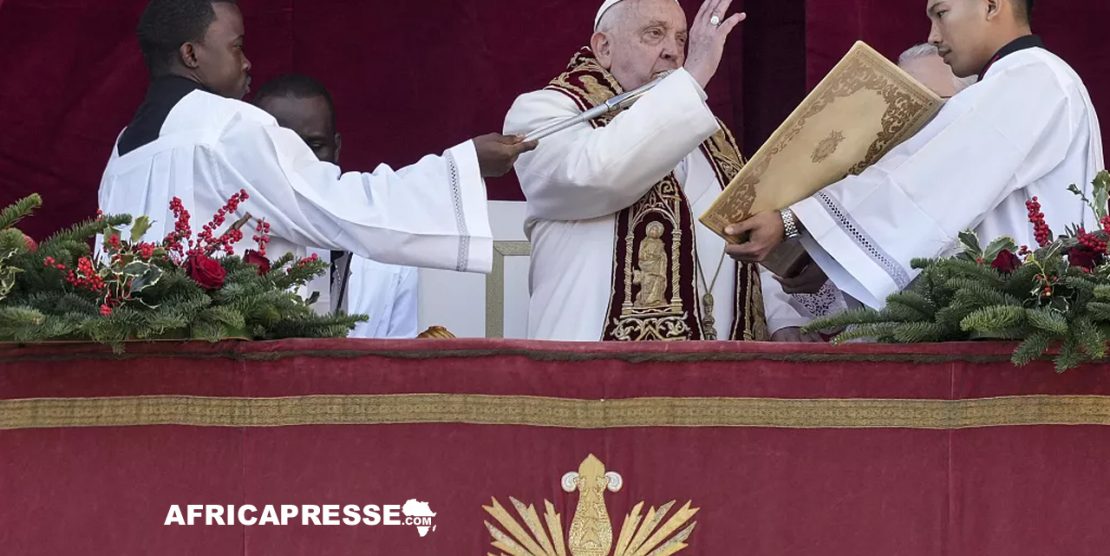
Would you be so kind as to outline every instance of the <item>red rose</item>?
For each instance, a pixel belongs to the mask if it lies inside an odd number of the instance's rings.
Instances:
[[[1102,263],[1105,256],[1101,253],[1093,251],[1082,246],[1078,246],[1070,249],[1067,253],[1069,264],[1074,267],[1079,267],[1089,272]]]
[[[991,267],[1001,273],[1006,274],[1012,273],[1015,270],[1022,265],[1022,260],[1009,250],[1001,250],[997,256],[991,264]]]
[[[243,256],[243,260],[245,263],[257,266],[259,275],[266,275],[271,269],[271,262],[264,256],[256,250],[247,250]]]
[[[209,290],[213,290],[221,288],[224,284],[226,276],[226,271],[218,261],[205,255],[192,255],[186,262],[184,266],[186,274],[202,287]]]
[[[29,252],[33,252],[37,251],[38,246],[34,239],[27,234],[23,234],[23,238],[27,249]]]

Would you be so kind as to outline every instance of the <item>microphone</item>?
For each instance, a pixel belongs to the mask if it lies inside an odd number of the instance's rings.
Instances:
[[[565,119],[543,127],[531,133],[525,138],[526,142],[545,138],[585,122],[590,121],[606,114],[622,110],[630,106],[637,100],[656,86],[673,72],[673,70],[664,73],[656,79],[632,91],[618,95],[593,108],[574,117]]]

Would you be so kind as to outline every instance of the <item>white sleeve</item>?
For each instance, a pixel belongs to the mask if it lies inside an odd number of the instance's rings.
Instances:
[[[697,81],[681,68],[668,77],[605,127],[595,129],[587,122],[541,140],[537,150],[519,157],[516,169],[532,215],[546,220],[583,220],[611,214],[632,205],[720,127],[705,102],[706,96]],[[524,135],[552,123],[579,115],[581,111],[569,97],[556,91],[544,90],[524,95],[517,99],[506,118],[505,133]]]
[[[947,250],[960,232],[977,227],[988,213],[1010,194],[1051,171],[1066,157],[1072,136],[1066,111],[1068,97],[1046,66],[1033,64],[1015,67],[982,82],[953,99],[925,129],[858,176],[850,176],[791,207],[808,232],[803,242],[814,259],[839,288],[868,305],[879,308],[888,295],[907,287],[915,273],[909,265],[914,258],[938,256]]]
[[[792,303],[792,296],[784,292],[780,283],[774,278],[774,274],[760,266],[762,290],[768,331],[772,335],[780,330],[787,328],[804,326],[812,320],[812,316],[801,312],[796,304]]]
[[[382,164],[373,173],[342,172],[333,164],[321,162],[293,131],[237,117],[221,134],[212,159],[224,162],[195,170],[206,175],[195,181],[209,185],[203,193],[217,195],[216,205],[242,187],[252,196],[241,210],[270,222],[273,235],[297,244],[347,251],[385,263],[463,271],[489,272],[492,266],[492,237],[488,220],[486,192],[472,141],[451,148],[441,156],[428,156],[413,165],[396,170]]]
[[[396,297],[393,303],[393,307],[386,337],[400,339],[415,339],[419,333],[418,326],[418,306],[419,272],[414,268],[404,267],[399,269],[399,283]]]

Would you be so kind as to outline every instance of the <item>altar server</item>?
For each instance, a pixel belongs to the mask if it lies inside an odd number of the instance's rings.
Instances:
[[[930,39],[958,77],[979,76],[980,81],[953,97],[929,125],[859,176],[851,176],[780,212],[766,212],[730,227],[729,234],[750,234],[750,241],[728,248],[739,260],[759,261],[788,236],[799,235],[808,252],[840,290],[871,307],[882,307],[887,296],[908,286],[915,273],[909,266],[912,258],[941,256],[954,250],[959,232],[972,228],[983,241],[1008,235],[1021,244],[1036,246],[1031,225],[1027,221],[1026,201],[1038,196],[1050,227],[1058,231],[1071,224],[1094,225],[1084,203],[1067,189],[1073,183],[1090,192],[1090,182],[1104,165],[1099,123],[1087,91],[1077,73],[1031,33],[1032,0],[928,0],[927,13],[933,24]]]
[[[384,262],[488,273],[492,265],[492,242],[483,177],[506,174],[518,154],[535,146],[513,138],[494,134],[477,138],[398,170],[382,165],[372,173],[341,173],[336,165],[320,161],[293,131],[279,127],[271,115],[239,100],[248,92],[251,65],[244,53],[244,22],[235,0],[151,0],[142,16],[137,33],[152,79],[146,98],[117,142],[99,188],[99,205],[107,213],[149,214],[156,221],[145,239],[161,239],[174,223],[168,208],[171,199],[178,196],[195,218],[207,220],[235,191],[246,190],[252,198],[239,209],[270,223],[273,236],[270,251],[304,254],[303,245],[346,250]]]

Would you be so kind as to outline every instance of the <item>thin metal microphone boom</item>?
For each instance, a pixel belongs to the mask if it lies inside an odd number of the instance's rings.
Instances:
[[[622,110],[633,103],[656,86],[672,72],[668,72],[656,79],[634,90],[614,97],[597,106],[574,117],[559,121],[534,131],[526,137],[525,141],[540,140],[575,126],[592,120],[606,114]]]

